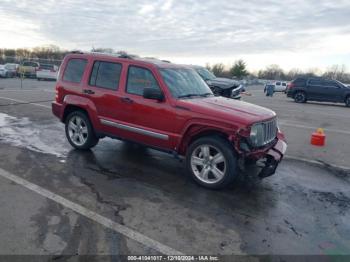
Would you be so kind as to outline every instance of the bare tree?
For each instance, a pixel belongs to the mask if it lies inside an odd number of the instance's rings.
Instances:
[[[330,67],[329,67],[327,71],[322,75],[327,78],[334,79],[341,81],[347,81],[346,66],[344,65],[334,65]]]
[[[273,65],[267,66],[265,70],[260,70],[258,74],[259,78],[273,80],[281,80],[285,79],[285,75],[284,72],[278,65],[274,64]]]
[[[217,63],[219,64],[214,64],[212,68],[212,72],[217,76],[223,76],[225,69],[224,65],[221,63]]]

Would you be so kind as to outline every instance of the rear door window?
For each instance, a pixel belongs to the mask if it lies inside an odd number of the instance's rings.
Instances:
[[[93,86],[115,90],[117,90],[118,89],[120,77],[121,73],[122,65],[118,63],[99,61],[95,61],[94,64],[89,83],[92,87]]]
[[[139,67],[134,66],[130,66],[128,71],[127,92],[128,93],[142,96],[144,88],[148,88],[146,87],[160,89],[158,84],[152,73],[152,72],[147,69]]]
[[[73,58],[75,59],[70,59],[67,64],[63,77],[63,80],[66,81],[76,83],[80,83],[87,63],[87,60],[85,59],[79,59]]]

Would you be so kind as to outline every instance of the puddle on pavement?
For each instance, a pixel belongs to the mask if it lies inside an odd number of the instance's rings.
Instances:
[[[2,113],[0,113],[0,142],[10,144],[14,146],[26,148],[33,151],[48,154],[54,155],[58,157],[64,157],[69,151],[65,145],[64,133],[64,129],[63,125],[51,123],[42,123],[39,125],[31,121],[27,118],[19,118]]]

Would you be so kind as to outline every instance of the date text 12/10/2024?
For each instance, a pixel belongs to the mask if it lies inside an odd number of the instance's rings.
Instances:
[[[155,255],[153,256],[128,256],[127,259],[129,261],[219,261],[219,257],[215,256],[202,255],[194,256],[186,256],[178,255],[170,256]]]

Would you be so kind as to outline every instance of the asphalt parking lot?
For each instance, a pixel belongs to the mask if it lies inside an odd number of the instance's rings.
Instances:
[[[247,87],[252,96],[244,96],[243,100],[273,109],[277,113],[281,129],[285,132],[289,146],[286,158],[278,168],[276,175],[260,181],[251,176],[240,180],[228,189],[217,191],[207,190],[196,185],[186,174],[183,165],[171,156],[132,144],[108,139],[102,140],[93,150],[86,152],[77,152],[70,147],[64,136],[64,126],[51,115],[50,101],[54,99],[54,82],[39,82],[35,80],[24,80],[21,90],[18,79],[0,79],[0,254],[61,255],[90,254],[150,254],[275,255],[350,255],[350,173],[350,109],[341,104],[325,104],[317,103],[297,104],[283,94],[276,94],[273,98],[265,97],[261,86]],[[324,128],[327,136],[327,145],[321,148],[309,145],[310,134],[318,127]],[[247,170],[248,175],[255,170]]]

